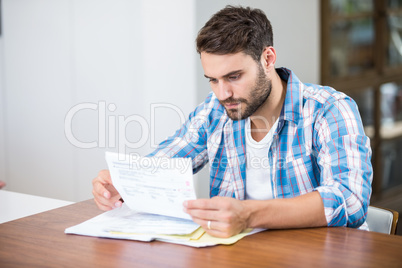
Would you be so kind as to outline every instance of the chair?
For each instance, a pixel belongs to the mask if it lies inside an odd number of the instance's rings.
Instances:
[[[369,206],[368,211],[367,217],[366,221],[368,225],[370,231],[378,232],[382,233],[395,235],[399,216],[399,213],[395,211],[390,209],[377,207],[373,206]]]

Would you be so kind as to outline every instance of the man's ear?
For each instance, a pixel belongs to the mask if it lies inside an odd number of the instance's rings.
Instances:
[[[269,73],[271,70],[275,69],[276,56],[276,52],[274,48],[275,47],[270,46],[265,48],[261,56],[261,63],[265,71]]]

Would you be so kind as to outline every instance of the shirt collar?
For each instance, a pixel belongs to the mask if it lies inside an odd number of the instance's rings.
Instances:
[[[282,80],[287,81],[287,86],[285,99],[283,107],[281,111],[280,117],[286,120],[291,121],[297,124],[302,114],[303,98],[303,84],[298,78],[290,69],[284,68],[277,68],[276,70],[278,74]]]

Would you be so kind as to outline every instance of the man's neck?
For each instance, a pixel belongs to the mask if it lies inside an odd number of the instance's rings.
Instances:
[[[253,139],[258,142],[262,140],[270,130],[276,121],[279,117],[283,106],[286,94],[287,83],[281,79],[277,73],[272,80],[272,89],[270,95],[267,99],[257,111],[250,118],[250,122],[251,134]]]

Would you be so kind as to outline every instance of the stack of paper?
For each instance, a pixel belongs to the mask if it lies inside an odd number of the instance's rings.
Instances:
[[[222,239],[210,236],[198,225],[192,221],[190,216],[183,212],[183,204],[184,200],[196,199],[192,173],[191,158],[151,158],[128,155],[121,155],[114,153],[106,153],[106,158],[111,175],[113,184],[124,200],[124,206],[104,213],[80,224],[66,229],[64,233],[101,237],[146,241],[158,240],[198,247],[210,246],[218,244],[230,244],[234,243],[246,235],[257,232],[249,230],[230,238]]]
[[[148,241],[156,240],[173,243],[186,245],[196,247],[200,247],[211,246],[219,244],[232,244],[236,242],[240,239],[249,234],[255,233],[258,230],[247,230],[240,234],[227,239],[213,237],[209,235],[199,226],[190,220],[136,212],[123,205],[122,207],[104,213],[80,224],[66,229],[64,233],[109,238]]]

